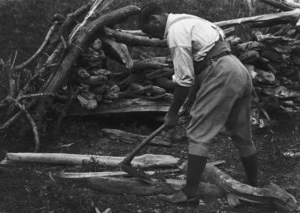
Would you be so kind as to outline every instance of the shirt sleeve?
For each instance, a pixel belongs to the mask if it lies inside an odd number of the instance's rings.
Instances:
[[[173,81],[174,82],[181,86],[187,87],[191,87],[194,81],[194,74],[193,59],[191,51],[189,47],[175,46],[170,49],[173,62],[174,66],[174,70]]]

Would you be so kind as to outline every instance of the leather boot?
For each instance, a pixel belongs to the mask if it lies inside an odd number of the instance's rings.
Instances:
[[[248,180],[248,184],[254,187],[258,187],[258,179],[257,181],[258,171],[257,154],[258,153],[245,157],[241,157],[241,160]]]
[[[159,198],[170,203],[176,204],[189,203],[194,203],[199,201],[198,190],[198,186],[207,161],[207,157],[193,155],[189,154],[188,158],[187,179],[185,187],[180,191],[171,195],[159,195]]]

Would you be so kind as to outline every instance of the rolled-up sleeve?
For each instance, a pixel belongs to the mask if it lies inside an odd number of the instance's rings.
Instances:
[[[181,86],[187,87],[191,87],[194,81],[194,74],[193,59],[190,48],[188,47],[177,46],[170,49],[174,66],[174,70],[173,81],[174,82]]]

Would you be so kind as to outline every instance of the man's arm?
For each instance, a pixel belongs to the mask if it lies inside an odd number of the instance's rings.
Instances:
[[[189,93],[190,87],[186,87],[175,84],[174,88],[173,99],[172,103],[166,116],[165,117],[165,124],[168,128],[169,127],[177,125],[178,121],[178,114],[179,110],[185,101]]]

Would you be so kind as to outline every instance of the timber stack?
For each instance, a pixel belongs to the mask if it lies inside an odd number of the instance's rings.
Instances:
[[[76,115],[85,115],[136,112],[167,112],[172,99],[172,88],[166,82],[171,79],[174,72],[172,62],[169,55],[162,57],[146,57],[141,54],[139,58],[133,59],[128,47],[146,47],[167,48],[166,40],[150,39],[138,30],[123,30],[112,27],[129,17],[139,14],[141,8],[131,5],[116,10],[110,11],[106,8],[112,0],[99,0],[87,4],[72,13],[65,19],[58,15],[53,18],[53,23],[41,46],[33,56],[20,65],[15,65],[13,56],[8,62],[2,62],[0,89],[0,117],[1,123],[0,129],[1,137],[7,136],[9,128],[25,123],[16,120],[29,121],[30,127],[33,129],[37,152],[39,147],[39,134],[47,125],[46,114],[53,109],[57,112],[58,117],[56,126],[58,130],[61,122],[67,114]],[[281,12],[218,22],[214,23],[224,29],[234,54],[243,62],[252,76],[254,88],[253,93],[253,111],[252,120],[254,126],[264,127],[273,121],[272,112],[282,112],[290,115],[299,114],[300,92],[300,48],[299,31],[300,5],[268,0],[260,0],[279,9]],[[236,28],[243,26],[247,29],[247,35],[238,35]],[[111,61],[118,62],[120,68],[116,69],[116,63],[112,65]]]

